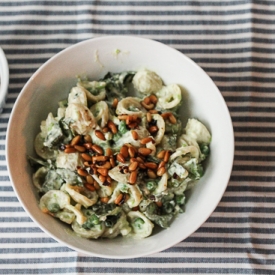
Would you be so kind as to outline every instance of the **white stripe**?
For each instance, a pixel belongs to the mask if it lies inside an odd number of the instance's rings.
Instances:
[[[214,51],[220,49],[234,49],[247,48],[251,47],[251,42],[246,42],[230,43],[230,40],[229,43],[223,44],[208,45],[204,44],[176,44],[172,43],[168,46],[182,50],[186,49],[188,50],[192,49],[196,50],[200,49],[205,50],[209,49]],[[71,45],[71,43],[51,43],[49,44],[31,44],[32,49],[59,49],[60,51]],[[28,49],[30,48],[29,44],[11,44],[11,43],[7,46],[3,45],[3,49]],[[252,46],[256,48],[269,49],[273,49],[273,43],[264,43],[254,42]],[[104,34],[100,35],[92,35],[88,34],[86,39],[98,37],[105,36]],[[246,61],[243,66],[250,66],[252,64]],[[230,54],[226,54],[225,57],[230,61]],[[205,65],[211,66],[216,63],[205,63]],[[255,66],[262,63],[256,62],[252,62]],[[26,65],[28,69],[31,64],[23,64]],[[21,64],[11,64],[12,66],[16,66]],[[269,67],[271,64],[265,63]],[[236,65],[235,63],[232,63],[233,66]],[[162,41],[164,39],[157,39]],[[225,64],[221,63],[219,66]],[[142,34],[140,37],[144,37]],[[243,65],[243,63],[238,64]],[[8,38],[10,39],[10,35]],[[149,37],[152,39],[154,38]],[[185,40],[187,39],[182,39]],[[254,56],[254,51],[253,54]]]
[[[21,232],[16,234],[19,234],[20,238],[43,238],[45,237],[45,233],[43,232],[40,233],[36,232],[31,232],[27,233]],[[1,233],[1,237],[4,238],[13,238],[15,237],[15,233],[13,232],[11,233]],[[1,269],[1,264],[0,267]]]
[[[20,202],[0,202],[0,207],[5,207],[3,208],[8,207],[22,207]]]
[[[230,39],[251,39],[251,32],[246,32],[244,33],[237,33],[232,36],[228,35],[225,40],[224,36],[220,35],[207,34],[205,33],[202,35],[196,35],[196,39],[192,34],[178,34],[177,39],[193,42],[194,40],[198,41],[202,41],[211,39],[213,41],[224,41]],[[15,39],[14,37],[12,40],[20,40],[28,38],[29,44],[32,44],[32,41],[44,41],[47,39],[81,39],[81,40],[89,38],[89,33],[80,33],[72,34],[58,33],[56,34],[44,34],[42,37],[39,35],[30,36],[17,34]],[[169,34],[164,34],[160,32],[159,33],[143,34],[143,36],[152,39],[172,39],[176,36],[173,33]],[[254,38],[265,39],[275,39],[275,34],[252,33]],[[105,31],[114,31],[112,30],[118,31],[118,30],[117,26],[111,25],[109,26],[100,28],[100,30]],[[132,28],[128,26],[120,26],[119,31],[123,31],[123,30],[127,31]],[[10,39],[10,35],[3,35],[3,38]],[[171,27],[171,31],[174,29]]]
[[[29,30],[30,26],[33,26],[32,30],[39,30],[43,31],[56,30],[61,31],[72,30],[72,26],[77,26],[76,30],[79,31],[86,29],[123,29],[127,28],[143,30],[149,30],[148,25],[144,25],[144,21],[148,20],[146,16],[135,18],[138,17],[134,15],[118,16],[107,15],[105,16],[93,16],[93,19],[89,16],[79,15],[78,21],[74,21],[75,24],[66,24],[71,18],[71,16],[64,16],[60,17],[52,16],[42,16],[40,15],[35,18],[31,15],[22,15],[15,17],[17,21],[24,21],[17,25],[17,30]],[[206,28],[205,21],[200,24],[200,20],[193,19],[189,24],[182,21],[182,16],[176,16],[161,17],[161,20],[156,17],[151,18],[150,27],[150,31],[155,30],[163,30],[172,29],[184,31],[185,30],[189,31],[194,30],[210,30],[208,25]],[[225,31],[247,29],[251,29],[251,25],[250,21],[245,23],[233,24],[223,24],[222,30]],[[35,25],[25,22],[30,20],[39,22],[42,21],[50,22],[53,21],[58,21],[58,29],[56,25],[49,25],[45,28],[44,22],[43,25]],[[267,24],[255,23],[252,27],[256,29],[269,30],[273,30],[272,24]],[[14,30],[15,25],[1,25],[1,31]],[[0,19],[0,26],[2,22],[10,22],[10,15],[4,16],[2,15]],[[221,25],[217,24],[211,24],[211,31],[216,30],[221,30]],[[92,22],[80,22],[80,20],[90,21],[94,20],[97,21],[102,21],[103,24],[95,24]],[[218,19],[210,20],[206,21],[214,22]],[[227,22],[224,20],[218,20],[221,21]],[[193,24],[195,20],[196,24]],[[219,36],[221,35],[217,34],[215,35]]]
[[[16,214],[13,212],[0,212],[0,217],[3,218],[9,218],[11,217],[16,219],[16,218],[20,219],[21,218],[29,218],[29,215],[25,212],[16,212]],[[31,223],[33,222],[31,221],[30,221]]]
[[[245,212],[239,212],[238,214],[238,218],[247,218],[247,214],[249,213],[249,218],[270,218],[274,219],[275,217],[275,213],[256,213],[249,211]],[[220,217],[231,218],[236,218],[236,213],[234,212],[228,212],[224,213],[218,212],[213,212],[211,215],[211,217],[222,218]],[[266,238],[267,236],[267,234],[258,234],[258,233],[253,237],[256,238]],[[202,233],[203,235],[205,234],[203,233]],[[219,223],[214,223],[217,224]],[[197,234],[196,232],[195,234]],[[217,234],[219,234],[218,232]],[[207,226],[207,223],[206,224]],[[229,235],[230,237],[230,234]],[[238,235],[239,237],[239,234]]]
[[[151,5],[140,6],[136,5],[133,9],[133,6],[129,5],[123,5],[119,6],[119,5],[112,6],[96,5],[97,6],[90,5],[86,5],[76,6],[78,5],[66,6],[61,5],[57,6],[48,6],[44,7],[43,5],[20,5],[20,11],[38,11],[42,10],[53,11],[57,12],[60,11],[85,11],[89,10],[104,11],[123,11],[128,10],[137,12],[140,11],[154,11],[158,10],[158,12],[165,11],[173,11],[177,12],[181,11],[196,11],[199,6],[177,5],[177,2],[174,2],[174,5],[168,6],[170,5],[165,5],[161,6],[161,1],[159,6]],[[232,11],[246,10],[251,8],[251,4],[238,5],[226,5],[216,6],[212,5],[206,6],[201,6],[201,11],[205,10],[207,11],[210,7],[212,11],[217,11],[222,12]],[[6,7],[4,6],[0,8],[2,12],[6,12],[18,11],[18,6],[11,6]],[[259,9],[263,7],[260,5],[253,5],[253,9]],[[268,9],[273,10],[275,9],[274,6],[268,6]],[[245,12],[248,14],[250,12]]]
[[[270,207],[274,208],[275,206],[273,203],[257,202],[243,202],[237,201],[239,202],[221,202],[220,201],[219,206],[224,207],[262,207],[260,208],[266,207]],[[235,223],[237,224],[234,224],[234,227],[244,227],[244,225]],[[261,227],[268,226],[269,225],[259,225],[258,226],[254,225],[253,227]],[[226,224],[221,224],[221,227],[225,227],[229,226],[225,223]],[[237,182],[239,182],[243,183],[244,182],[240,180]],[[252,228],[252,225],[251,226]]]
[[[186,268],[193,268],[198,269],[198,263],[189,263],[184,262],[184,268],[182,263],[175,263],[169,262],[163,263],[165,262],[149,263],[143,262],[141,267],[139,262],[134,263],[130,262],[125,263],[121,262],[105,262],[104,265],[105,268],[113,268],[111,269],[120,268],[137,268],[141,270],[148,268],[154,268],[158,269],[163,268],[170,268],[168,269],[177,268],[183,269]],[[263,270],[273,268],[273,266],[267,264],[263,265],[259,264],[233,263],[215,262],[207,263],[203,261],[199,263],[199,268],[213,268],[226,269],[230,268],[235,269],[239,264],[243,268],[250,268],[261,269]],[[64,263],[39,263],[38,268],[52,268],[50,269],[56,268],[60,268],[64,267]],[[36,267],[32,264],[27,264],[27,263],[23,266],[31,272],[36,271]],[[13,269],[15,265],[11,264],[2,264],[0,269]],[[66,268],[75,268],[75,262],[66,262]],[[79,268],[83,268],[87,267],[87,263],[83,262],[78,262],[77,267]],[[97,263],[99,264],[94,263],[92,268],[100,268],[102,265],[102,263]],[[99,273],[94,273],[97,274]]]

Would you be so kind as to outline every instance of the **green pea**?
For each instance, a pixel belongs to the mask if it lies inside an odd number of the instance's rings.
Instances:
[[[203,155],[208,156],[210,152],[210,150],[209,146],[205,145],[203,145],[200,147],[202,154],[205,154]]]
[[[92,228],[94,226],[99,224],[100,222],[98,217],[94,214],[88,218],[86,222],[82,225],[83,228],[88,229]]]
[[[155,182],[151,181],[150,181],[146,183],[146,186],[149,191],[152,191],[156,189],[157,185]]]
[[[60,207],[59,204],[55,203],[52,203],[48,205],[48,210],[53,213],[55,213],[59,211],[60,211]]]
[[[167,202],[163,204],[163,208],[164,212],[168,214],[172,213],[174,209],[173,205],[169,202]]]
[[[144,223],[145,223],[143,219],[139,218],[138,218],[134,220],[133,225],[135,227],[139,229],[141,229]]]

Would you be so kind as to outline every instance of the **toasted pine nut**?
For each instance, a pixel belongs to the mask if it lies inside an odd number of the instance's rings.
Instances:
[[[153,151],[149,148],[144,148],[142,147],[138,149],[138,153],[141,153],[139,154],[146,156],[148,155]]]
[[[74,145],[74,147],[77,151],[81,152],[85,152],[86,150],[87,149],[83,146],[78,145]]]
[[[161,201],[157,201],[155,202],[158,207],[161,207],[162,206],[162,202]]]
[[[126,124],[129,125],[131,123],[132,119],[132,118],[129,114],[126,119]]]
[[[94,180],[92,176],[91,175],[87,175],[86,178],[87,183],[89,184],[93,184],[94,182]]]
[[[152,117],[151,113],[147,112],[146,117],[147,118],[147,122],[151,122],[152,121]]]
[[[148,130],[151,134],[153,134],[157,132],[158,131],[158,127],[156,126],[150,126]]]
[[[79,143],[81,139],[81,135],[78,135],[74,137],[71,141],[70,145],[73,146]]]
[[[86,153],[82,153],[81,156],[84,160],[89,161],[93,161],[92,157],[88,154]]]
[[[66,153],[75,153],[76,151],[76,149],[72,147],[68,147],[70,148],[67,148],[63,151]]]
[[[104,183],[106,181],[106,177],[102,175],[98,175],[100,176],[98,177],[101,182]]]
[[[103,156],[94,156],[92,157],[93,163],[98,162],[100,162],[108,160],[108,158],[109,157],[105,156],[101,155]]]
[[[161,161],[158,166],[158,169],[162,168],[160,167],[165,167],[166,163],[163,161]]]
[[[106,180],[110,185],[112,182],[112,178],[109,176],[108,175]]]
[[[116,134],[118,131],[117,127],[115,123],[113,121],[109,120],[107,126],[108,124],[108,126],[111,130],[113,134]]]
[[[157,169],[158,165],[156,163],[152,162],[146,162],[144,163],[145,167],[146,167],[150,169],[154,169],[152,170]]]
[[[130,164],[128,169],[130,170],[128,171],[132,171],[131,172],[137,169],[137,168],[139,164],[140,163],[136,161],[134,162],[133,162]]]
[[[151,102],[154,104],[156,104],[158,100],[158,98],[153,94],[152,93],[149,97]]]
[[[168,162],[170,157],[170,152],[168,151],[166,151],[164,156],[164,160],[163,158],[164,162]]]
[[[104,127],[102,130],[103,133],[105,133],[109,132],[109,128],[108,127]]]
[[[113,152],[111,148],[107,148],[105,153],[107,157],[108,156],[112,156],[113,154]]]
[[[136,158],[136,162],[137,161],[140,163],[144,163],[144,161],[140,156]]]
[[[108,175],[108,169],[104,168],[98,168],[97,171],[98,173],[105,177]]]
[[[158,169],[157,174],[158,176],[162,176],[166,171],[165,167],[160,167],[162,168]]]
[[[166,152],[167,151],[163,150],[161,151],[157,154],[157,158],[162,159],[164,158]]]
[[[153,170],[149,169],[148,168],[147,173],[148,177],[152,179],[155,179],[157,176],[155,172]]]
[[[136,171],[132,171],[130,174],[129,179],[129,183],[132,184],[136,183],[138,170],[134,170]]]
[[[174,115],[171,113],[169,117],[169,121],[173,124],[176,124],[177,121]]]
[[[92,143],[92,139],[90,135],[85,135],[84,138],[85,142],[89,142]]]
[[[129,147],[128,150],[129,155],[131,158],[135,157],[136,151],[137,150],[133,147]]]
[[[112,125],[108,128],[110,128],[112,133],[115,134],[118,132],[117,126],[116,125]]]
[[[92,164],[88,161],[85,161],[83,162],[84,166],[88,167]]]
[[[155,106],[153,103],[147,104],[143,101],[142,100],[141,104],[144,108],[148,110],[152,110]]]
[[[127,158],[129,155],[128,151],[128,147],[125,145],[123,145],[120,150],[120,154],[125,158]]]
[[[144,145],[154,140],[150,137],[146,137],[142,139],[141,138],[140,143]]]
[[[95,189],[98,190],[100,189],[100,186],[97,181],[94,181],[93,186],[94,184]]]
[[[163,119],[165,119],[170,118],[168,117],[172,114],[169,112],[164,112],[166,113],[162,113],[161,115]]]
[[[98,138],[102,140],[106,140],[106,139],[103,133],[99,130],[95,130],[95,134]]]
[[[125,143],[124,145],[128,147],[129,149],[129,147],[133,147],[134,146],[130,143]]]
[[[124,163],[125,163],[125,160],[122,154],[120,152],[116,157],[119,162]]]
[[[84,186],[89,190],[93,192],[94,190],[95,192],[95,187],[94,186],[90,184],[84,183]]]
[[[77,173],[81,176],[86,177],[88,174],[89,173],[85,170],[81,168],[79,168],[78,170],[77,168]]]
[[[143,99],[144,103],[148,105],[149,104],[151,103],[150,97],[147,97]]]
[[[124,175],[125,174],[129,173],[129,171],[128,167],[124,167],[123,170]]]
[[[116,98],[114,98],[112,105],[115,109],[116,108],[118,103],[118,99]]]
[[[101,155],[103,154],[103,149],[99,146],[95,144],[94,143],[91,147],[92,150]]]
[[[105,164],[100,165],[96,165],[97,168],[107,169],[111,169],[112,167],[110,163],[111,162],[106,161],[108,162],[103,163]]]
[[[139,168],[142,169],[146,169],[146,165],[145,167],[144,163],[139,163]]]
[[[137,132],[133,130],[134,131],[131,131],[132,136],[134,140],[138,140],[139,137]]]
[[[93,144],[90,142],[86,142],[88,143],[84,143],[83,146],[87,149],[91,149],[91,148]]]
[[[120,193],[117,198],[116,198],[114,202],[115,204],[119,204],[123,197],[123,195],[124,194]]]
[[[109,199],[108,197],[101,197],[100,200],[102,203],[108,203]]]
[[[115,159],[112,157],[111,159],[110,157],[110,162],[112,167],[115,167],[116,165]]]

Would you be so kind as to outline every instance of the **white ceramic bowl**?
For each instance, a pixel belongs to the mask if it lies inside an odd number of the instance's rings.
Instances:
[[[73,249],[94,256],[118,259],[140,257],[167,249],[188,237],[201,226],[214,210],[223,195],[231,173],[234,151],[234,143],[232,122],[225,102],[219,91],[212,81],[203,70],[183,54],[167,46],[155,41],[136,37],[118,36],[109,36],[87,40],[66,49],[52,58],[37,70],[24,87],[14,106],[9,123],[7,135],[6,152],[9,174],[15,191],[24,208],[35,222],[46,232],[56,240]],[[27,161],[27,155],[34,155],[33,142],[36,135],[39,131],[40,122],[45,119],[48,113],[56,110],[58,101],[66,97],[70,89],[76,82],[76,75],[87,75],[92,79],[98,79],[108,72],[119,72],[127,70],[136,70],[145,67],[159,74],[166,84],[177,83],[183,88],[185,100],[183,104],[182,121],[186,121],[188,117],[196,117],[205,123],[212,133],[211,154],[207,164],[206,173],[191,192],[186,208],[186,212],[178,216],[169,229],[159,231],[144,240],[135,240],[128,238],[124,238],[97,240],[86,240],[73,235],[66,226],[50,216],[42,213],[38,206],[38,197],[32,183],[32,171]]]
[[[0,47],[0,114],[2,111],[5,103],[8,90],[9,78],[9,72],[8,63],[3,50]]]

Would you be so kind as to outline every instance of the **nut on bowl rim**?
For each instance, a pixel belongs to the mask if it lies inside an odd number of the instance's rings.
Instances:
[[[15,192],[22,206],[35,223],[54,239],[60,243],[76,251],[93,256],[104,258],[121,259],[127,259],[147,256],[164,250],[169,248],[184,240],[197,230],[209,217],[213,212],[222,198],[228,183],[231,173],[234,157],[234,135],[232,121],[226,104],[219,90],[211,79],[198,65],[185,55],[169,46],[151,39],[143,38],[135,36],[122,36],[105,36],[88,39],[68,47],[52,57],[35,72],[24,86],[15,103],[11,113],[10,120],[8,125],[6,141],[6,156],[8,167],[8,172]],[[148,251],[137,253],[133,255],[119,255],[119,253],[105,254],[100,251],[88,251],[79,247],[77,247],[56,236],[48,229],[38,221],[38,218],[31,213],[32,209],[27,205],[27,201],[24,201],[24,197],[20,193],[18,188],[15,183],[16,179],[15,178],[16,174],[12,170],[12,155],[11,148],[13,140],[12,131],[14,131],[16,111],[20,108],[20,103],[24,98],[24,94],[27,93],[30,82],[50,63],[62,55],[75,48],[80,48],[94,42],[111,43],[116,40],[121,40],[125,42],[138,44],[148,44],[152,47],[160,48],[174,55],[179,59],[198,70],[211,85],[211,92],[215,93],[215,97],[218,98],[218,102],[225,113],[226,122],[230,127],[229,132],[228,145],[230,151],[227,157],[228,170],[224,171],[223,183],[218,192],[219,192],[211,206],[207,211],[203,219],[201,218],[193,223],[194,225],[189,231],[185,231],[185,234],[171,242]],[[162,229],[166,231],[170,229]]]

